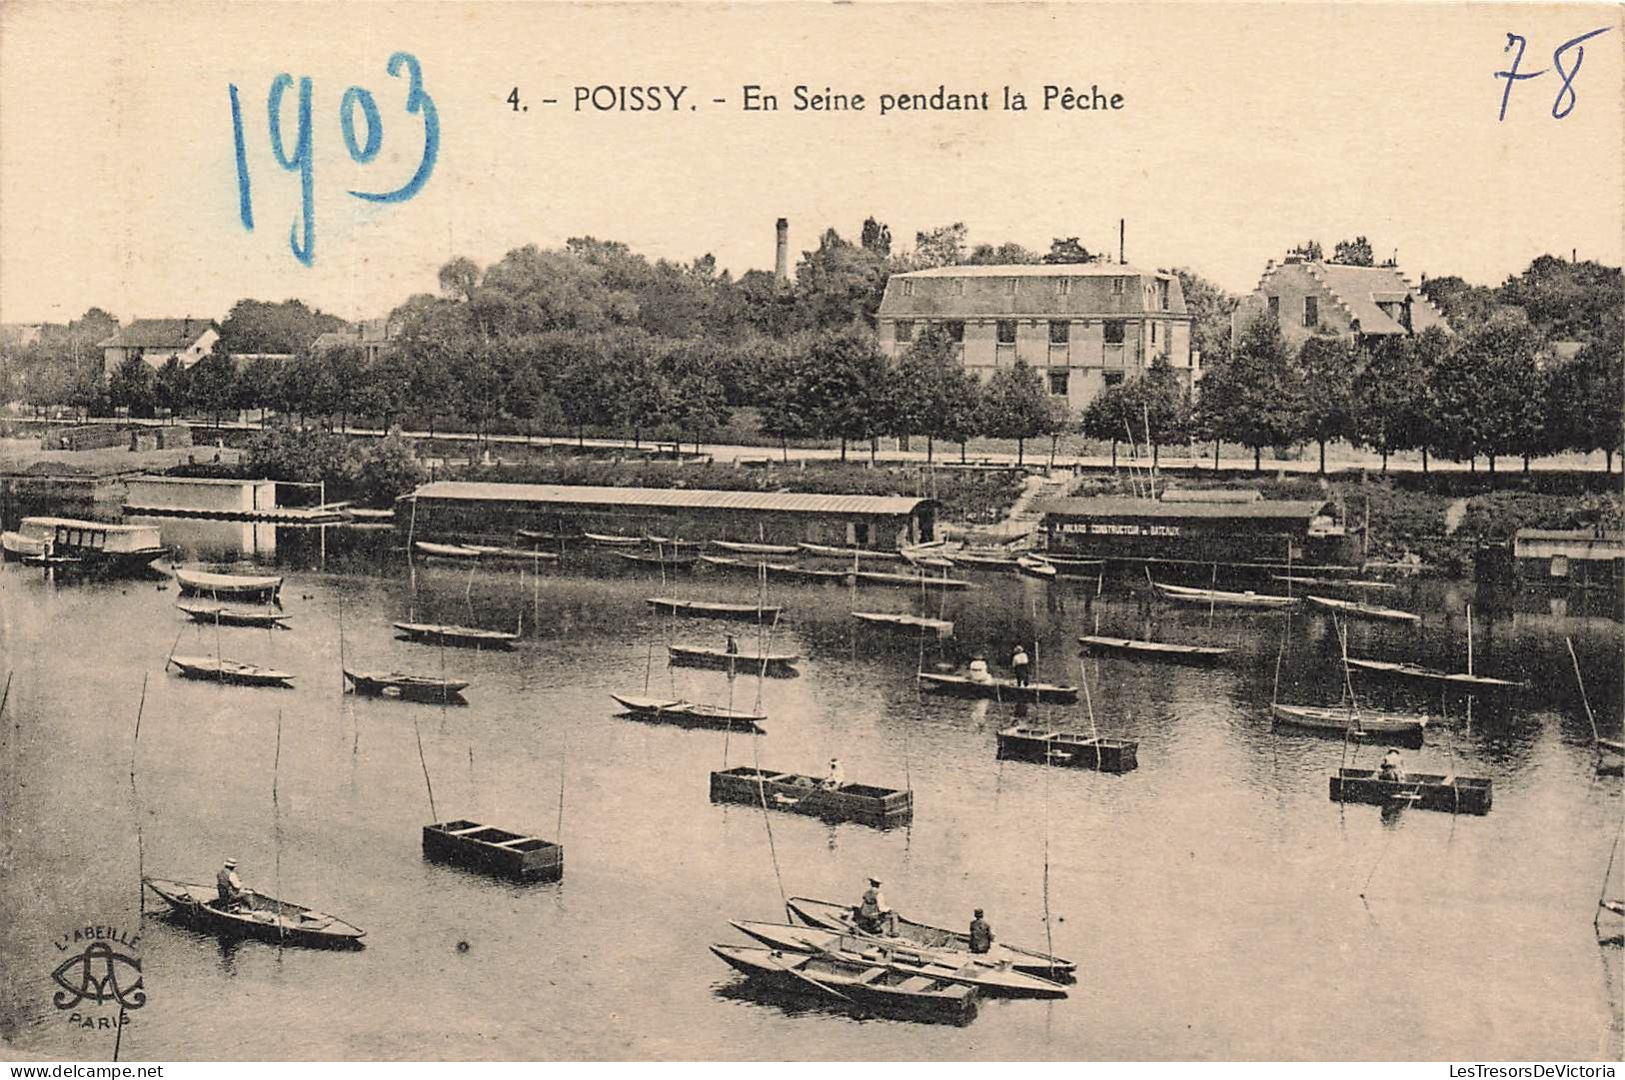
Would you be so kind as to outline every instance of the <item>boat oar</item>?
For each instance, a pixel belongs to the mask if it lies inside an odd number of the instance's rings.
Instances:
[[[830,994],[850,1004],[856,1005],[853,999],[837,990],[809,977],[790,965],[776,964],[779,969],[814,987],[821,992]]]

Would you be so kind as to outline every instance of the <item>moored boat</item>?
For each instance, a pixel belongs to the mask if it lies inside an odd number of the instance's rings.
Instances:
[[[699,601],[689,601],[668,597],[653,597],[646,600],[648,605],[661,613],[694,617],[776,622],[781,612],[781,607],[751,604]]]
[[[22,518],[18,530],[0,533],[0,549],[8,561],[19,560],[93,573],[120,574],[138,571],[169,551],[161,542],[160,531],[157,526],[109,524],[78,519],[39,516]]]
[[[222,937],[246,937],[279,944],[313,947],[358,948],[365,931],[340,919],[304,906],[249,891],[241,905],[228,910],[215,906],[220,896],[216,886],[148,877],[143,877],[143,885],[168,903],[175,917],[187,924]]]
[[[956,567],[972,570],[979,570],[1013,572],[1017,570],[1017,556],[1007,552],[991,552],[960,550],[952,553],[948,556]]]
[[[966,1022],[974,1016],[977,991],[975,987],[893,969],[885,966],[849,961],[832,956],[789,953],[758,946],[735,946],[714,944],[710,950],[730,966],[754,980],[767,983],[779,989],[805,993],[814,988],[846,1003],[894,1015],[956,1023]]]
[[[1227,657],[1234,651],[1230,648],[1224,647],[1171,643],[1137,639],[1121,639],[1095,635],[1084,635],[1077,638],[1087,651],[1139,659],[1192,663],[1212,663]]]
[[[863,548],[845,548],[813,543],[804,542],[797,545],[799,549],[813,555],[830,558],[837,558],[849,562],[860,560],[898,561],[902,559],[901,553],[893,551],[882,551]]]
[[[723,570],[729,570],[756,575],[765,573],[769,578],[843,584],[851,580],[852,570],[825,569],[778,563],[756,562],[734,557],[701,555],[698,560],[704,565]]]
[[[198,595],[216,598],[250,598],[265,599],[274,598],[279,594],[284,578],[279,575],[238,575],[186,569],[175,567],[174,573],[181,592],[188,595]]]
[[[1076,962],[1039,951],[997,941],[983,957],[990,963],[1008,963],[1016,970],[1054,980],[1070,978],[1076,973]],[[853,906],[797,896],[787,900],[786,910],[795,918],[813,927],[863,935],[857,929]],[[891,941],[909,941],[931,948],[949,948],[968,951],[970,942],[967,933],[934,926],[897,915],[896,920],[897,937],[880,939]]]
[[[846,933],[801,925],[748,920],[730,920],[732,926],[753,939],[780,951],[833,957],[848,962],[881,965],[896,971],[972,986],[985,993],[1014,997],[1063,998],[1069,994],[1062,984],[1015,969],[1008,961],[989,961],[985,955],[947,946],[929,948],[912,942]]]
[[[1017,559],[1017,569],[1023,575],[1046,580],[1053,580],[1058,576],[1059,572],[1058,568],[1046,559],[1035,556],[1023,556]]]
[[[798,550],[797,545],[711,540],[710,545],[724,551],[736,554],[776,555],[778,556],[795,554]]]
[[[912,574],[859,570],[854,575],[859,583],[950,591],[964,590],[970,587],[969,581],[921,573]]]
[[[465,704],[461,692],[470,684],[466,681],[396,672],[385,673],[356,671],[346,668],[342,672],[355,693],[366,696],[391,697],[420,702]]]
[[[1427,720],[1426,716],[1409,716],[1404,714],[1374,712],[1342,706],[1332,707],[1302,706],[1275,703],[1271,708],[1275,725],[1316,731],[1336,736],[1386,742],[1419,749],[1423,744]]]
[[[221,682],[235,685],[289,687],[295,676],[289,673],[231,659],[209,655],[169,656],[165,667],[173,665],[183,677]]]
[[[1371,579],[1333,578],[1310,576],[1271,574],[1271,580],[1298,586],[1314,587],[1321,589],[1352,590],[1396,590],[1400,587],[1394,583]]]
[[[605,547],[641,547],[645,540],[640,536],[631,536],[619,534],[607,534],[588,532],[582,532],[581,537],[594,546]]]
[[[426,556],[440,558],[470,560],[477,560],[480,556],[479,552],[473,548],[465,545],[424,541],[414,541],[414,548],[420,553]]]
[[[1240,591],[1187,587],[1153,582],[1156,592],[1164,598],[1174,602],[1245,608],[1275,609],[1296,606],[1300,600],[1296,597]]]
[[[1310,605],[1326,610],[1334,611],[1347,617],[1383,621],[1419,624],[1423,620],[1420,614],[1389,608],[1363,602],[1324,597],[1316,595],[1309,595],[1304,597]]]
[[[263,628],[287,628],[286,623],[291,616],[268,608],[236,606],[216,603],[180,600],[176,604],[176,608],[193,620],[200,623]]]
[[[984,682],[967,676],[925,672],[919,672],[916,677],[923,688],[931,691],[968,697],[990,698],[1001,701],[1024,702],[1076,702],[1079,691],[1076,686],[1032,682],[1021,686],[1014,680],[994,678]]]
[[[710,773],[710,797],[712,801],[745,803],[837,821],[852,821],[883,829],[912,821],[913,800],[911,791],[844,782],[832,788],[816,777],[743,766],[739,766]]]
[[[1385,806],[1402,804],[1430,810],[1481,815],[1490,811],[1492,800],[1492,783],[1491,779],[1411,772],[1402,779],[1382,779],[1376,770],[1341,768],[1330,779],[1330,797],[1333,801],[1366,803]]]
[[[948,620],[905,614],[854,611],[850,614],[859,620],[872,625],[895,627],[932,633],[939,638],[949,638],[953,636],[954,623]]]
[[[562,845],[538,837],[521,834],[471,821],[460,819],[423,826],[422,832],[422,852],[427,859],[460,865],[467,868],[523,881],[553,881],[563,877],[564,855]]]
[[[657,698],[610,693],[610,697],[622,707],[626,714],[637,719],[672,724],[679,726],[735,730],[761,734],[765,715],[734,710],[725,707],[691,702],[681,699]]]
[[[997,756],[1001,759],[1032,761],[1048,765],[1091,768],[1102,772],[1123,773],[1137,768],[1137,741],[1017,725],[1000,731],[997,736]]]
[[[736,674],[763,674],[779,676],[792,676],[796,674],[794,667],[800,656],[794,653],[759,653],[729,652],[727,648],[669,645],[669,658],[673,664],[724,669]]]
[[[1476,691],[1511,691],[1523,688],[1527,684],[1523,682],[1465,673],[1453,673],[1409,663],[1356,658],[1351,657],[1345,660],[1350,669],[1381,676],[1424,682]]]
[[[692,567],[701,557],[693,553],[666,552],[654,554],[640,552],[618,551],[616,555],[623,560],[637,564],[671,569]]]
[[[1045,551],[1043,558],[1056,568],[1061,576],[1094,577],[1104,571],[1105,559],[1062,555]]]
[[[423,643],[479,648],[511,649],[519,639],[519,634],[457,625],[408,622],[397,622],[392,624],[399,633],[397,638]]]

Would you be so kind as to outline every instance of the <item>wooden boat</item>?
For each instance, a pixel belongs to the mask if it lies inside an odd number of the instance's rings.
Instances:
[[[919,552],[908,550],[901,552],[903,560],[914,566],[926,569],[946,570],[954,568],[954,562],[949,558],[933,550]]]
[[[395,672],[384,673],[355,671],[345,668],[343,674],[355,693],[366,696],[399,698],[403,700],[438,703],[442,702],[464,704],[461,692],[469,685],[467,681]]]
[[[970,587],[970,582],[965,580],[922,574],[895,573],[859,570],[854,575],[859,583],[950,591],[964,590]]]
[[[382,508],[347,507],[345,512],[347,516],[359,522],[376,523],[391,522],[394,518],[394,509]]]
[[[1017,570],[1017,556],[1002,552],[988,553],[961,550],[952,553],[949,557],[955,566],[972,570],[980,570],[1014,572]]]
[[[210,655],[193,656],[170,656],[166,662],[166,668],[173,664],[183,677],[216,681],[237,685],[289,687],[295,676],[289,673],[234,660]]]
[[[638,719],[675,724],[679,726],[734,730],[761,733],[765,715],[744,712],[707,704],[694,703],[681,699],[660,699],[611,693],[611,698],[621,705],[627,714]]]
[[[431,860],[455,864],[478,871],[523,881],[553,881],[562,878],[564,866],[563,846],[540,838],[460,819],[423,826],[422,832],[423,856]]]
[[[1155,590],[1164,598],[1175,602],[1232,607],[1279,609],[1297,605],[1300,598],[1271,594],[1261,594],[1250,591],[1239,592],[1207,588],[1194,588],[1153,582]]]
[[[712,540],[710,545],[724,551],[736,554],[777,555],[792,555],[799,549],[794,545]]]
[[[679,538],[645,534],[640,538],[646,546],[676,550],[687,549],[696,549],[703,546],[703,541],[687,540]]]
[[[472,547],[458,544],[439,543],[426,541],[415,541],[414,548],[425,556],[454,559],[478,560],[481,554]]]
[[[397,622],[392,624],[399,633],[397,638],[423,643],[461,647],[511,649],[519,639],[519,634],[457,625]]]
[[[251,598],[264,599],[275,598],[279,593],[284,580],[282,576],[256,576],[228,574],[184,569],[176,567],[174,573],[181,592],[187,595],[199,595],[217,598]]]
[[[1069,995],[1065,987],[1058,983],[1014,969],[1007,961],[989,962],[984,955],[946,947],[930,949],[912,943],[798,925],[745,920],[729,920],[737,930],[775,950],[836,958],[846,962],[885,966],[895,971],[976,987],[981,992],[1009,997],[1063,998]]]
[[[1075,702],[1079,692],[1076,686],[1060,685],[1034,682],[1021,687],[1012,679],[992,679],[984,683],[966,676],[926,672],[918,672],[917,678],[922,688],[936,692],[968,697],[992,698],[1000,701],[1023,702]]]
[[[1094,577],[1104,570],[1105,560],[1101,558],[1090,558],[1049,553],[1044,553],[1043,558],[1056,568],[1061,576],[1081,576]]]
[[[1137,741],[1105,737],[1093,737],[1082,733],[1066,732],[1018,725],[1000,731],[997,736],[997,758],[1031,761],[1049,765],[1092,768],[1102,772],[1123,773],[1137,768]]]
[[[787,953],[762,947],[712,944],[711,951],[725,962],[748,977],[779,989],[804,993],[814,988],[844,1002],[883,1013],[942,1022],[965,1023],[975,1015],[976,987],[897,970],[884,966],[844,960],[833,956]]]
[[[1212,663],[1227,657],[1233,652],[1232,648],[1160,642],[1138,639],[1119,639],[1096,635],[1082,635],[1078,639],[1087,652],[1109,654],[1128,658],[1190,663]]]
[[[1357,601],[1344,600],[1313,595],[1309,595],[1304,598],[1313,606],[1340,613],[1346,617],[1415,624],[1420,624],[1423,618],[1418,614]]]
[[[1369,590],[1396,590],[1400,587],[1394,583],[1370,579],[1330,578],[1311,576],[1285,575],[1272,575],[1271,580],[1293,585],[1326,589]]]
[[[194,621],[201,623],[264,628],[278,627],[286,629],[286,623],[290,616],[267,608],[245,607],[203,602],[190,602],[182,600],[177,602],[176,607]]]
[[[621,559],[638,564],[672,569],[693,567],[700,557],[696,554],[669,552],[658,554],[649,554],[641,552],[620,551],[615,553]]]
[[[563,543],[579,541],[582,537],[578,534],[565,534],[549,531],[520,528],[515,531],[516,539],[533,544],[544,544],[555,546]]]
[[[1022,575],[1048,580],[1054,580],[1060,572],[1057,567],[1045,559],[1033,556],[1023,556],[1017,559],[1017,568]]]
[[[1423,743],[1428,718],[1397,713],[1372,712],[1340,706],[1332,707],[1300,706],[1277,703],[1271,706],[1275,725],[1316,731],[1331,735],[1391,743],[1419,749]]]
[[[825,786],[821,778],[743,766],[710,773],[710,797],[713,802],[744,803],[813,816],[832,821],[850,821],[881,828],[904,824],[912,820],[913,805],[912,792],[846,782],[833,789]]]
[[[781,612],[781,607],[733,603],[698,601],[688,601],[667,597],[653,597],[646,600],[647,605],[664,614],[679,615],[691,617],[776,622]]]
[[[991,963],[1008,963],[1013,969],[1053,980],[1070,978],[1076,973],[1076,963],[1060,957],[997,940],[984,959]],[[802,897],[790,897],[785,908],[795,918],[813,927],[874,938],[857,930],[854,908],[850,905]],[[969,951],[969,934],[914,921],[898,914],[896,918],[897,938],[877,938],[888,941],[907,941],[930,948],[946,948]]]
[[[1330,797],[1333,801],[1367,803],[1381,805],[1407,804],[1423,809],[1481,815],[1489,811],[1492,801],[1492,781],[1487,778],[1461,777],[1413,772],[1403,780],[1384,780],[1379,778],[1376,770],[1341,768],[1330,778]]]
[[[899,627],[912,630],[929,631],[941,639],[952,637],[954,630],[954,622],[947,620],[904,614],[853,611],[851,616],[872,625]]]
[[[796,653],[760,653],[728,652],[726,648],[670,645],[668,649],[671,663],[689,666],[719,668],[738,674],[763,674],[781,676],[792,676],[796,674],[794,665],[800,658]]]
[[[538,561],[557,561],[559,557],[556,553],[524,548],[474,544],[452,544],[417,541],[413,546],[426,557],[481,562],[509,562],[530,563]]]
[[[161,542],[159,528],[149,525],[117,525],[70,518],[37,516],[22,518],[18,530],[0,533],[0,551],[8,561],[24,560],[35,564],[82,570],[95,573],[120,574],[139,571],[169,551]]]
[[[630,536],[618,534],[605,534],[589,532],[582,532],[581,537],[594,546],[607,547],[641,547],[645,540],[640,536]]]
[[[1464,673],[1452,673],[1408,663],[1355,658],[1347,658],[1349,668],[1377,675],[1456,687],[1472,691],[1509,691],[1523,688],[1526,684],[1521,682]]]
[[[698,557],[701,563],[720,569],[734,570],[754,575],[765,572],[769,578],[785,579],[825,583],[844,584],[851,580],[853,571],[813,568],[789,564],[754,562],[732,557],[703,555]]]
[[[868,560],[899,561],[903,556],[897,551],[882,551],[860,548],[845,548],[804,542],[797,545],[799,549],[813,555],[824,557],[841,559],[849,563],[855,560]]]
[[[220,895],[215,885],[183,882],[144,876],[142,884],[167,903],[179,920],[198,929],[228,938],[246,937],[279,944],[311,947],[358,948],[366,932],[342,920],[307,907],[248,891],[244,907],[227,911],[214,906]]]

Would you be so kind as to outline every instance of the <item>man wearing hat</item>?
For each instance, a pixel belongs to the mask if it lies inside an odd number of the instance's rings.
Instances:
[[[828,774],[823,783],[823,787],[828,790],[834,790],[840,788],[844,783],[844,771],[838,758],[831,757]]]
[[[992,679],[985,656],[981,653],[975,653],[968,666],[967,677],[973,682],[984,684],[990,683]]]
[[[976,908],[969,929],[969,939],[970,951],[974,954],[986,954],[990,952],[994,937],[990,924],[984,918],[983,908]]]
[[[236,871],[236,859],[227,858],[217,874],[217,897],[215,905],[222,910],[230,911],[245,906],[248,900],[248,895]]]
[[[869,887],[863,895],[862,901],[855,914],[858,928],[865,932],[873,934],[885,933],[891,936],[896,936],[896,916],[886,904],[880,892],[881,880],[872,877],[868,879]]]
[[[1379,771],[1379,780],[1402,782],[1406,779],[1404,769],[1403,756],[1398,748],[1390,747],[1382,760]]]

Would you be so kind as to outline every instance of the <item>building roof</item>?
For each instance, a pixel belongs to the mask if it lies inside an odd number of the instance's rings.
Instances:
[[[1615,530],[1604,529],[1599,531],[1593,528],[1559,530],[1555,529],[1521,528],[1515,531],[1515,540],[1586,541],[1617,545],[1625,544],[1625,533]]]
[[[1443,314],[1394,266],[1357,266],[1321,261],[1311,262],[1289,262],[1267,269],[1259,285],[1259,292],[1267,291],[1267,282],[1271,275],[1297,268],[1315,280],[1330,299],[1343,308],[1350,320],[1358,320],[1360,334],[1371,335],[1394,335],[1407,333],[1405,326],[1379,305],[1402,304],[1409,298],[1411,307],[1411,332],[1418,333],[1435,326],[1450,330]]]
[[[1318,516],[1327,505],[1325,501],[1301,500],[1269,500],[1247,503],[1225,502],[1188,502],[1166,503],[1153,499],[1110,497],[1064,497],[1046,501],[1040,506],[1045,516],[1088,518],[1130,517],[1176,519],[1275,519],[1308,520]]]
[[[265,484],[278,482],[267,478],[253,479],[219,478],[215,477],[190,477],[144,474],[127,479],[127,483],[146,483],[183,486],[237,486]]]
[[[181,318],[177,319],[137,319],[120,329],[116,334],[100,343],[98,347],[134,347],[172,349],[183,349],[194,345],[206,332],[215,328],[213,322],[206,319]]]
[[[420,486],[410,498],[468,501],[499,501],[576,506],[631,507],[898,516],[909,515],[932,500],[919,497],[621,487],[438,481]]]
[[[1153,314],[1161,318],[1189,318],[1179,279],[1173,274],[1108,263],[951,266],[891,275],[879,309],[880,316],[895,318],[925,317],[956,318],[999,316],[1041,318],[1049,316],[1106,317],[1117,315]]]

